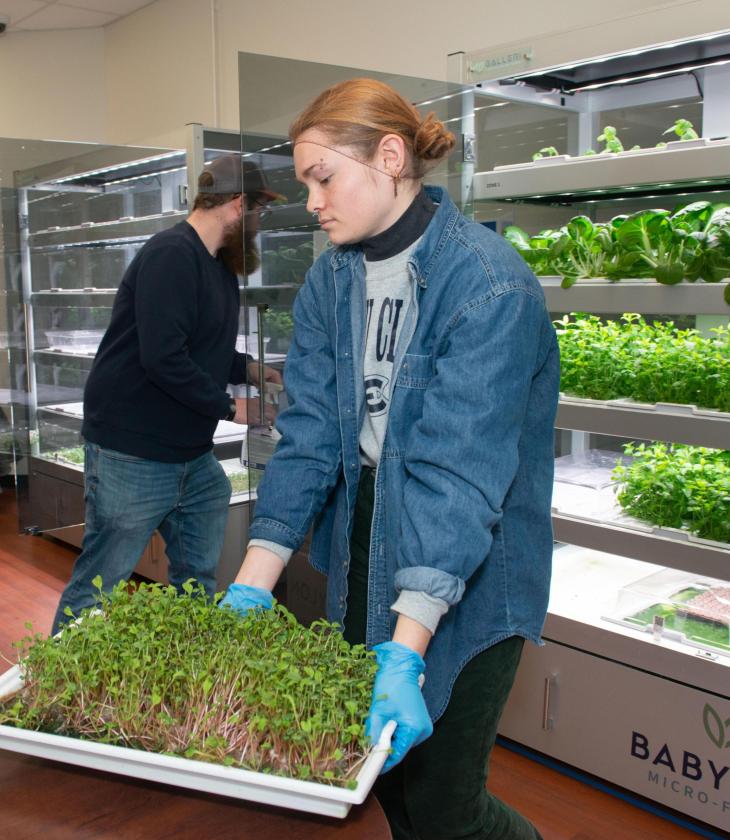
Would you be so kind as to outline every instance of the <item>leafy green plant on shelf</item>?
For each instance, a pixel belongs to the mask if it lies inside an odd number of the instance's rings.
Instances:
[[[150,583],[129,588],[122,582],[108,595],[101,594],[101,579],[96,579],[101,613],[85,610],[81,622],[68,626],[58,638],[28,637],[18,644],[24,688],[0,708],[0,723],[9,725],[330,784],[355,787],[354,777],[370,746],[363,732],[377,663],[363,646],[349,646],[335,625],[319,620],[306,629],[284,607],[251,611],[244,617],[207,599],[203,589],[188,581],[179,595],[173,587]]]
[[[625,218],[615,231],[620,254],[618,262],[613,272],[617,276],[653,277],[660,283],[671,285],[681,282],[690,271],[689,267],[696,265],[699,242],[691,237],[676,235],[669,218],[671,212],[663,210],[639,211]]]
[[[538,276],[558,275],[563,277],[563,287],[568,288],[581,278],[614,276],[618,257],[616,230],[625,217],[619,217],[607,223],[595,223],[585,216],[576,216],[559,229],[546,229],[531,237],[519,227],[512,225],[506,227],[503,235],[520,253]]]
[[[615,127],[609,125],[604,127],[601,133],[597,138],[598,143],[604,143],[603,153],[619,153],[624,151],[624,147],[619,137]]]
[[[241,470],[233,473],[229,473],[228,477],[231,484],[232,494],[236,494],[248,492],[249,488],[249,477],[248,470],[242,468]]]
[[[585,150],[582,156],[593,156],[599,154],[620,154],[626,150],[619,137],[616,127],[607,124],[596,139],[598,143],[603,143],[603,148],[598,152],[591,148]],[[674,134],[681,140],[695,140],[699,138],[691,121],[684,118],[680,118],[662,134]],[[532,155],[533,162],[546,156],[559,154],[553,147],[547,147]],[[664,148],[667,144],[663,141],[656,142],[656,148]],[[630,151],[640,150],[640,146],[635,144],[631,147]]]
[[[551,250],[551,266],[565,281],[563,285],[567,287],[581,277],[607,276],[615,273],[615,266],[618,252],[616,234],[619,222],[595,223],[583,215],[574,217],[560,229],[560,236],[555,240]]]
[[[555,157],[559,155],[558,150],[553,146],[549,146],[540,149],[532,155],[532,161],[540,160],[547,157]]]
[[[607,222],[594,222],[585,216],[576,216],[558,230],[546,229],[533,236],[514,225],[505,227],[504,236],[519,252],[538,275],[557,275],[563,278],[563,287],[568,288],[581,278],[603,277],[613,281],[628,277],[648,277],[667,285],[673,285],[685,279],[691,282],[701,279],[707,282],[718,282],[730,276],[730,205],[698,201],[671,211],[660,209],[638,211],[630,215],[619,215]],[[730,289],[725,289],[725,299],[730,305]]]
[[[619,463],[612,474],[619,483],[616,489],[618,502],[627,513],[655,525],[683,529],[703,538],[723,542],[730,542],[730,452],[680,444],[654,443],[650,444],[626,444],[624,453],[634,458],[630,464]]]
[[[730,412],[730,329],[722,327],[713,328],[709,337],[693,329],[677,329],[673,322],[656,322],[649,324],[638,314],[624,314],[620,321],[610,320],[603,322],[596,315],[572,313],[555,322],[561,354],[561,390],[568,395],[601,400],[627,398],[647,403],[667,402],[679,403]]]
[[[254,489],[258,486],[263,475],[263,470],[251,469],[243,467],[234,472],[228,473],[228,477],[231,483],[233,494],[244,493]]]
[[[83,466],[85,461],[85,451],[83,446],[67,448],[48,453],[48,456],[54,460],[64,461],[79,466],[79,465]]]
[[[270,340],[271,345],[269,349],[273,351],[285,351],[288,347],[293,332],[294,324],[291,312],[287,310],[270,308],[264,314],[264,333]]]
[[[20,426],[17,428],[0,431],[0,454],[17,454],[18,456],[26,452],[33,443],[37,442],[38,438],[37,430],[29,430]]]
[[[313,256],[313,241],[309,240],[294,247],[288,246],[265,249],[263,253],[263,264],[268,283],[278,284],[303,284],[306,271],[312,266]]]
[[[694,129],[693,123],[689,120],[684,118],[680,118],[675,121],[676,122],[662,133],[665,135],[674,133],[681,141],[695,140],[700,138]]]

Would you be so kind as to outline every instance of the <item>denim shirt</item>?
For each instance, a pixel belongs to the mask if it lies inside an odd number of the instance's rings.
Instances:
[[[514,634],[538,643],[547,608],[552,552],[551,503],[554,449],[554,425],[559,383],[559,356],[556,338],[537,279],[511,245],[485,227],[462,217],[443,189],[427,187],[438,209],[409,261],[412,301],[396,347],[390,415],[376,478],[370,554],[367,646],[391,639],[398,616],[390,609],[401,590],[423,591],[450,604],[426,652],[425,702],[434,721],[444,712],[454,681],[465,664],[479,652]],[[283,374],[289,405],[276,422],[282,437],[261,481],[250,536],[297,549],[313,525],[310,562],[327,576],[327,618],[346,625],[349,544],[360,469],[358,442],[365,411],[363,368],[365,316],[365,271],[360,246],[344,246],[323,253],[310,270],[294,304],[295,330]]]

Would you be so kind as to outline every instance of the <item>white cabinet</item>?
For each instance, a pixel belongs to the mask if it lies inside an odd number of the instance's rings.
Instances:
[[[543,648],[526,647],[515,686],[500,726],[500,733],[520,743],[526,743],[543,753],[721,829],[730,830],[730,701],[685,682],[657,676],[640,668],[554,642],[547,642]]]

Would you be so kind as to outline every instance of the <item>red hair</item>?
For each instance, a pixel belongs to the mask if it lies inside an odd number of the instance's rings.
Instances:
[[[289,136],[293,143],[308,129],[320,129],[336,144],[356,148],[366,161],[372,159],[382,138],[388,134],[395,134],[403,138],[411,165],[410,177],[420,179],[452,150],[455,144],[455,137],[432,112],[422,118],[418,110],[389,85],[371,78],[356,78],[339,83],[325,90],[312,101],[290,126]]]

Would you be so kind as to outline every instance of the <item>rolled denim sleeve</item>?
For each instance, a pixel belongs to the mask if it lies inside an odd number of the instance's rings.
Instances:
[[[547,356],[546,330],[553,330],[540,292],[517,284],[472,300],[453,315],[436,349],[434,371],[423,398],[423,410],[408,437],[404,461],[409,478],[405,484],[396,579],[396,590],[418,590],[452,605],[461,600],[468,579],[490,554],[494,530],[500,520],[504,502],[517,473],[520,443],[532,382]]]
[[[396,590],[422,591],[432,597],[443,601],[450,606],[461,600],[465,587],[464,581],[455,575],[430,566],[416,566],[400,569],[396,572],[395,581]]]

